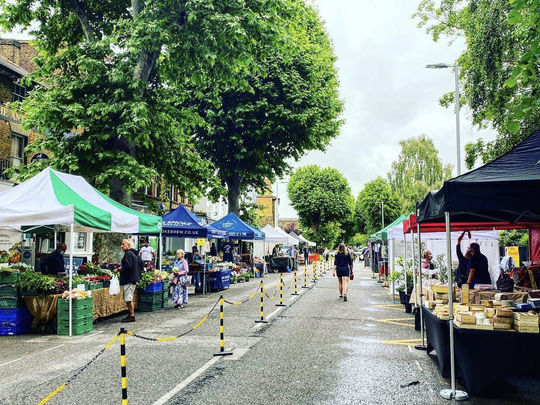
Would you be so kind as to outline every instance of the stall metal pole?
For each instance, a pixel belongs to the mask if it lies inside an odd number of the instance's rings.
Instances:
[[[158,247],[159,251],[159,263],[158,263],[160,273],[162,270],[162,264],[163,246],[163,237],[161,232],[160,231]]]
[[[403,233],[404,249],[403,264],[404,276],[405,286],[404,288],[405,296],[408,294],[407,289],[407,249],[406,234],[405,232]]]
[[[72,337],[72,294],[73,272],[73,256],[75,243],[74,232],[74,224],[72,223],[70,227],[70,247],[69,270],[69,336]]]
[[[412,229],[410,230],[411,240],[411,255],[413,262],[413,289],[415,294],[414,295],[414,302],[415,308],[418,308],[417,297],[417,287],[416,283],[417,279],[417,266],[415,258],[416,253],[414,239],[414,234]]]
[[[449,319],[450,347],[451,380],[451,388],[443,389],[439,392],[441,397],[448,400],[454,399],[459,401],[468,400],[468,394],[464,391],[460,390],[456,390],[455,377],[454,341],[453,318],[453,291],[452,268],[452,255],[451,241],[450,220],[450,216],[449,212],[445,212],[446,234],[447,256],[448,293]]]
[[[54,244],[53,242],[54,250],[58,249],[57,248],[57,230],[55,225],[54,232]]]
[[[423,305],[423,291],[422,268],[422,251],[421,236],[421,232],[420,223],[417,221],[418,245],[418,257],[419,281],[418,281],[420,296],[420,320],[421,336],[422,342],[420,345],[416,345],[414,349],[421,350],[427,350],[425,343],[425,337],[423,317],[422,309]],[[419,212],[417,209],[417,220],[418,216]]]

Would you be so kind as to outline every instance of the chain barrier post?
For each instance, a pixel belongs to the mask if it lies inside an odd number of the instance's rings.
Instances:
[[[294,292],[290,295],[299,295],[298,293],[297,276],[297,272],[295,269],[294,274]]]
[[[319,262],[315,261],[314,261],[312,266],[313,272],[313,281],[316,282],[317,280],[317,263]]]
[[[214,356],[224,356],[231,355],[234,353],[230,351],[225,351],[224,330],[224,299],[222,295],[221,295],[219,300],[220,304],[220,351],[215,353],[214,352]]]
[[[126,345],[125,347],[126,339],[126,332],[124,328],[120,328],[120,350],[121,354],[120,358],[121,368],[121,378],[122,400],[122,405],[128,405],[127,386],[127,372],[126,349]]]
[[[287,305],[283,304],[283,275],[281,272],[280,276],[279,285],[280,299],[279,303],[276,303],[276,306],[280,307],[284,307]]]
[[[264,319],[264,285],[262,280],[261,279],[260,288],[260,319],[255,321],[255,323],[269,323],[265,320]]]
[[[308,288],[307,285],[307,264],[305,264],[304,271],[304,286],[303,284],[302,288]]]

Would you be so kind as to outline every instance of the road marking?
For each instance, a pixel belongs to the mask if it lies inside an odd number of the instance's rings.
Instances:
[[[60,345],[47,349],[46,349],[42,351],[43,353],[46,352],[56,349],[65,345],[66,344],[60,344]]]
[[[179,392],[186,387],[197,378],[200,376],[209,368],[215,363],[220,360],[220,357],[214,357],[200,368],[197,370],[187,378],[180,383],[170,391],[157,400],[153,405],[163,405],[175,395]]]
[[[413,353],[414,352],[412,348],[412,345],[408,345],[409,352]]]
[[[23,359],[24,358],[19,358],[14,360],[1,364],[0,363],[0,367],[3,366],[19,361]]]
[[[418,361],[419,360],[415,360],[415,363],[417,367],[419,370],[420,371],[422,372],[423,370]]]
[[[403,326],[407,326],[414,327],[414,325],[406,322],[413,321],[414,321],[414,318],[391,318],[387,319],[374,319],[378,322],[392,324]]]
[[[383,344],[392,345],[407,345],[416,344],[421,342],[421,339],[404,339],[402,340],[392,340],[382,341]]]
[[[268,321],[273,317],[279,312],[285,308],[286,307],[282,307],[275,310],[266,317],[265,318],[266,321]],[[259,323],[252,328],[253,329],[257,329],[263,326],[265,324]]]
[[[381,304],[379,305],[374,305],[375,307],[383,309],[387,309],[403,311],[402,304]]]

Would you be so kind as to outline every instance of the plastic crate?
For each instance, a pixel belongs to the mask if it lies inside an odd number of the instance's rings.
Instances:
[[[80,335],[89,332],[93,330],[93,319],[87,319],[89,320],[72,321],[72,335]],[[69,321],[63,321],[58,323],[57,334],[60,335],[69,335]]]
[[[103,283],[101,282],[97,282],[99,283],[89,283],[89,290],[94,290],[103,288]]]
[[[75,310],[85,310],[85,309],[93,311],[93,297],[87,297],[89,298],[77,299],[72,299],[72,308]],[[62,299],[58,299],[57,306],[57,311],[69,311],[69,299],[64,299],[60,298]]]
[[[17,295],[17,288],[12,284],[0,284],[0,296],[11,296],[16,297]]]
[[[26,333],[30,330],[31,323],[31,319],[29,320],[20,320],[13,322],[0,322],[0,336],[9,336],[18,335]]]
[[[230,284],[231,270],[224,270],[222,271],[217,271],[208,273],[208,287],[210,291],[217,291],[229,288]]]
[[[139,302],[138,309],[139,311],[144,312],[150,312],[160,310],[162,307],[162,301],[160,301],[156,303],[146,302]]]
[[[33,317],[29,311],[26,307],[21,307],[17,308],[4,308],[0,309],[0,324],[4,322],[19,322],[26,323],[30,324],[33,318]]]
[[[4,271],[0,271],[0,284],[11,284],[17,282],[19,276],[19,272]]]
[[[145,292],[153,292],[162,291],[163,289],[163,283],[161,282],[152,282],[147,288],[142,291]]]
[[[162,291],[159,291],[155,292],[148,293],[144,292],[140,292],[139,295],[139,302],[142,303],[161,303],[163,295]]]
[[[88,308],[73,308],[72,313],[72,320],[82,320],[93,319],[93,308]],[[57,307],[57,316],[58,322],[65,321],[69,321],[69,308],[61,309]]]
[[[22,304],[21,300],[17,297],[8,296],[4,297],[5,296],[0,296],[0,308],[9,308],[7,309],[13,308],[17,308],[21,306],[22,306]]]

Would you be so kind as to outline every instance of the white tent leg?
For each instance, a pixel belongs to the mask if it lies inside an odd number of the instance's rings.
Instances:
[[[70,227],[70,247],[69,270],[69,336],[72,337],[72,293],[73,271],[73,256],[75,243],[74,230],[74,224],[72,223]]]
[[[425,341],[424,328],[422,308],[423,306],[423,291],[422,268],[422,255],[421,234],[421,230],[420,225],[417,221],[418,245],[418,257],[419,281],[418,281],[420,297],[420,319],[421,337],[422,341],[421,345],[416,345],[414,349],[421,350],[426,350]],[[418,210],[417,212],[417,219],[418,217]]]
[[[452,267],[452,262],[451,255],[452,251],[451,244],[450,219],[449,212],[445,212],[446,232],[447,256],[448,291],[449,321],[450,345],[451,380],[451,389],[444,389],[440,391],[440,396],[445,399],[449,400],[454,399],[460,401],[468,399],[468,395],[465,391],[457,390],[456,392],[455,381],[455,372],[454,349],[453,310],[453,290]]]
[[[414,296],[414,302],[415,308],[418,308],[417,295],[418,295],[417,288],[417,266],[415,258],[415,251],[414,234],[412,230],[410,231],[411,237],[411,255],[413,262],[413,289],[415,293]]]
[[[403,265],[404,276],[405,286],[404,288],[405,296],[407,296],[407,254],[407,250],[406,233],[403,234],[404,246]]]
[[[54,231],[54,244],[53,242],[54,250],[58,249],[57,248],[57,230],[55,226]]]

